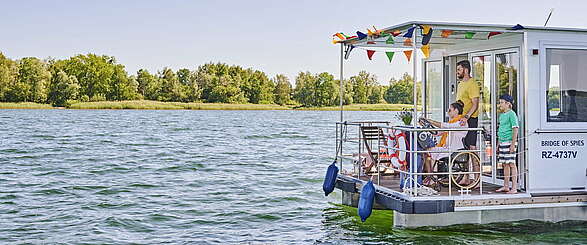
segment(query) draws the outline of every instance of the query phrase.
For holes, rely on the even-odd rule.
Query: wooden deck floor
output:
[[[372,177],[374,184],[388,188],[398,192],[403,192],[400,188],[400,180],[399,175],[381,175],[378,183],[378,175],[370,175],[368,176],[361,176],[360,179],[366,181]],[[500,186],[485,182],[482,182],[483,195],[498,194],[502,194],[504,193],[495,192]],[[443,186],[438,194],[441,196],[449,196],[449,188]],[[459,189],[456,185],[452,185],[452,195],[456,196],[460,195]],[[478,186],[477,188],[471,189],[469,195],[480,195],[480,189]],[[357,176],[355,175],[351,177],[357,178]],[[523,193],[522,191],[517,193]]]

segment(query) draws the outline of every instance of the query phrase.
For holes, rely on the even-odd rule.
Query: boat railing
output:
[[[418,149],[417,144],[410,143],[408,148],[404,149],[393,146],[389,146],[384,143],[386,132],[397,130],[404,132],[409,139],[409,142],[418,142],[417,138],[420,133],[443,132],[473,131],[477,133],[477,146],[480,146],[479,141],[484,130],[483,128],[416,128],[405,126],[394,126],[391,122],[377,121],[363,121],[359,122],[337,122],[336,138],[337,156],[342,173],[346,172],[343,165],[344,160],[352,162],[352,173],[358,176],[364,174],[361,160],[366,150],[365,144],[369,144],[371,149],[377,149],[377,156],[374,168],[378,172],[383,169],[397,172],[403,176],[403,180],[404,192],[411,196],[419,196],[418,191],[422,186],[419,180],[432,175],[443,175],[448,176],[448,195],[452,196],[453,185],[452,180],[455,175],[462,175],[468,178],[471,175],[477,176],[473,180],[478,181],[479,187],[479,194],[483,195],[483,184],[481,180],[482,172],[481,154],[485,153],[479,147],[476,149],[440,150]],[[432,171],[428,174],[423,171],[418,171],[418,159],[425,159],[423,155],[429,153],[447,153],[448,162],[447,171],[445,172]],[[390,151],[398,152],[402,152],[410,156],[407,169],[402,169],[391,164],[387,165],[383,164],[381,155]],[[467,154],[475,154],[477,162],[471,164],[478,164],[478,171],[473,167],[469,166],[467,171],[453,171],[453,156],[460,153]],[[365,126],[377,127],[379,136],[377,140],[370,139],[366,138],[361,135],[361,127]],[[470,194],[472,188],[461,187],[460,194]],[[376,184],[381,186],[381,174],[377,174]],[[349,148],[345,148],[344,144],[358,144]],[[450,145],[451,137],[447,137],[446,145]],[[355,149],[350,153],[344,153],[350,149]],[[356,131],[353,129],[349,130],[349,127],[357,127]],[[476,160],[469,160],[469,165]],[[418,158],[419,154],[422,158]]]

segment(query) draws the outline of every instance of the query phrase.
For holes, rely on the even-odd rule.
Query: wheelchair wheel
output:
[[[440,160],[435,162],[435,167],[437,172],[449,172],[448,167],[448,161],[447,159],[445,160]],[[439,175],[434,175],[434,176],[442,186],[447,187],[449,186],[449,175],[447,174],[437,174]],[[453,182],[457,182],[457,183],[465,176],[463,175],[453,175]],[[459,172],[460,168],[460,165],[455,166],[454,164],[453,167],[452,172]]]
[[[480,160],[476,153],[470,152],[460,152],[453,157],[451,163],[452,172],[470,172],[476,169],[480,169]],[[453,174],[452,177],[453,184],[461,188],[466,189],[470,189],[477,185],[481,178],[479,174],[474,174],[475,177],[473,179],[468,185],[462,185],[458,183],[464,178],[469,178],[469,174]]]

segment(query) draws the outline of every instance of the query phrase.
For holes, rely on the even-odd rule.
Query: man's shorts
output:
[[[465,147],[469,148],[471,146],[476,146],[477,142],[477,136],[478,132],[476,131],[468,131],[466,137],[465,135],[464,141]],[[470,128],[477,128],[478,126],[478,118],[474,118],[472,117],[467,120],[468,126]]]
[[[510,150],[511,142],[501,142],[499,143],[498,152],[498,163],[507,164],[515,164],[516,160],[516,153],[510,153]]]

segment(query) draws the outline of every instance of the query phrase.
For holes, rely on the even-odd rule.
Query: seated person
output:
[[[434,160],[438,160],[442,158],[447,157],[451,154],[445,151],[454,151],[465,148],[464,147],[462,139],[467,135],[467,131],[452,131],[448,132],[440,132],[441,138],[438,144],[434,147],[432,147],[426,150],[433,151],[439,151],[430,153],[430,157]],[[460,121],[459,121],[462,117],[463,109],[464,105],[462,101],[457,101],[457,102],[450,104],[447,113],[449,117],[449,122],[440,122],[429,119],[422,118],[427,121],[434,126],[440,128],[468,128],[467,124],[462,125]],[[427,158],[424,163],[424,171],[429,173],[432,172],[430,159]]]

